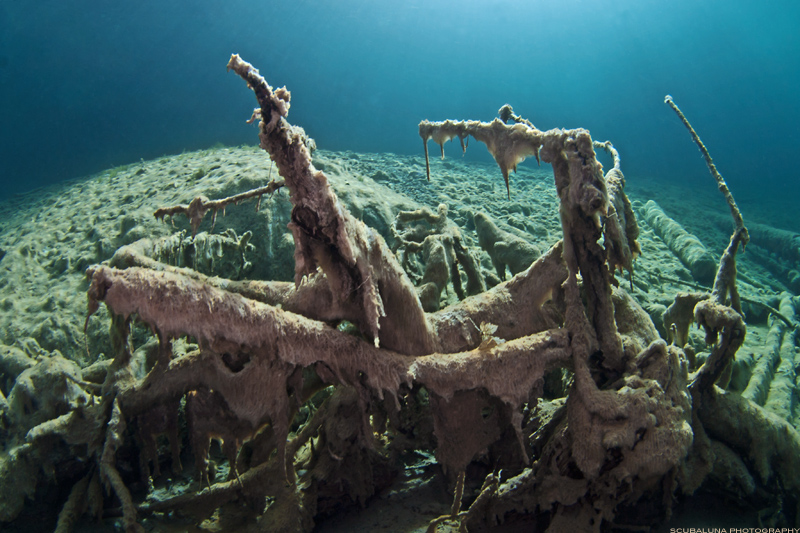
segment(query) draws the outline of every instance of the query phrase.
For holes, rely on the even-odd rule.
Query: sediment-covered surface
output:
[[[194,197],[224,198],[264,185],[277,174],[267,155],[256,147],[213,149],[129,165],[60,186],[33,192],[0,206],[0,439],[5,454],[0,518],[11,531],[51,530],[71,490],[87,475],[84,491],[98,490],[91,471],[83,471],[78,453],[51,436],[33,464],[12,461],[24,446],[41,446],[31,429],[80,408],[102,394],[85,383],[101,384],[116,350],[110,317],[104,306],[87,321],[87,267],[109,261],[120,247],[152,239],[154,259],[228,280],[294,280],[295,244],[289,228],[292,206],[284,188],[259,202],[248,200],[217,214],[213,229],[210,215],[204,219],[194,240],[185,216],[159,221],[152,216],[157,208],[190,202]],[[486,290],[512,278],[511,261],[494,257],[495,249],[529,258],[548,252],[563,236],[551,167],[527,163],[510,175],[510,200],[496,165],[464,164],[454,148],[446,160],[431,159],[431,182],[427,181],[423,156],[316,151],[313,161],[352,215],[379,233],[394,252],[401,250],[401,264],[422,297],[423,290],[441,317],[464,297],[453,282],[469,287],[464,260],[449,260],[461,247],[474,258]],[[759,409],[748,432],[770,427],[778,433],[800,425],[796,372],[798,358],[796,332],[800,278],[796,254],[800,241],[785,215],[770,216],[769,206],[741,204],[746,219],[758,220],[751,230],[751,243],[738,257],[738,284],[748,335],[737,352],[726,394],[740,394]],[[421,416],[418,420],[392,421],[395,428],[419,427],[408,450],[397,443],[387,454],[378,444],[359,459],[371,463],[373,481],[354,480],[337,500],[335,489],[317,481],[320,531],[424,530],[432,519],[450,512],[456,480],[435,461],[435,447],[431,424],[448,424],[447,418],[432,421],[409,407],[402,416]],[[632,274],[616,272],[617,283],[647,312],[660,336],[671,342],[673,334],[664,327],[664,316],[677,293],[709,290],[650,224],[645,212],[648,200],[656,200],[664,213],[698,239],[716,263],[728,244],[731,228],[724,203],[711,192],[699,193],[656,183],[646,177],[627,176],[627,191],[639,220],[641,253]],[[779,504],[761,489],[783,482],[774,470],[794,466],[762,464],[765,459],[719,434],[703,435],[717,455],[699,454],[718,468],[693,497],[721,501],[720,493],[738,494],[751,488],[762,508],[750,508],[736,525],[768,523]],[[185,423],[191,401],[180,409],[183,474],[171,474],[167,438],[151,460],[164,463],[151,491],[141,477],[143,440],[135,435],[144,419],[119,432],[125,438],[117,450],[119,472],[137,499],[149,494],[147,504],[203,489],[194,478],[196,446]],[[555,413],[571,381],[546,380],[538,427],[525,428],[534,449],[562,426],[557,416],[548,422],[548,408]],[[397,213],[429,209],[431,215],[443,212],[453,226],[439,231],[434,218],[417,217],[420,235],[442,235],[436,243],[414,248],[408,226],[402,228],[406,245],[398,241]],[[479,496],[482,481],[514,447],[489,450],[467,468],[464,502]],[[131,341],[141,358],[141,377],[159,356],[151,329],[133,323]],[[506,427],[510,413],[489,394],[485,399],[464,398],[502,421],[487,429]],[[686,341],[692,355],[702,362],[709,352],[704,331],[691,326]],[[230,467],[223,448],[212,447],[212,481],[222,482]],[[347,409],[364,401],[341,392],[326,399],[326,409]],[[334,480],[348,479],[335,467],[339,442],[328,435],[328,470]],[[676,516],[692,526],[692,496],[680,493]],[[505,239],[482,247],[480,233],[488,219]],[[194,357],[198,338],[174,342],[174,356]],[[412,389],[401,401],[448,402]],[[495,349],[493,323],[477,324],[488,347]],[[112,528],[113,518],[96,525],[84,517],[76,529]],[[208,530],[228,530],[213,516],[195,527]],[[735,411],[737,403],[723,397],[707,403]],[[151,512],[143,521],[167,527],[171,521]],[[523,496],[502,500],[517,511],[526,507]],[[486,438],[488,445],[497,441],[517,442],[513,434]],[[354,435],[338,437],[359,439],[360,418],[349,426]],[[299,459],[306,453],[310,470],[314,449],[295,450]],[[727,419],[704,427],[725,432]],[[640,383],[630,383],[631,395],[646,388]],[[427,266],[436,260],[447,267],[442,271]],[[296,416],[291,433],[305,427]],[[310,421],[314,407],[304,406],[305,417]],[[537,458],[556,453],[543,448]],[[102,505],[102,495],[86,499]],[[666,388],[657,394],[677,396]],[[797,518],[796,509],[782,515]],[[541,320],[558,320],[557,313]]]

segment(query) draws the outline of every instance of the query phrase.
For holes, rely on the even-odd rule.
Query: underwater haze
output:
[[[671,94],[699,132],[733,191],[743,195],[788,197],[800,193],[796,163],[800,117],[797,93],[800,81],[800,3],[793,0],[770,1],[526,0],[463,1],[417,0],[398,2],[363,0],[260,2],[242,0],[182,2],[171,0],[127,2],[45,0],[34,2],[3,2],[0,9],[0,199],[123,164],[218,145],[255,144],[256,130],[245,123],[254,105],[252,94],[224,68],[232,52],[255,64],[272,86],[286,86],[292,93],[291,122],[304,127],[322,149],[423,155],[417,125],[421,119],[492,119],[505,102],[541,129],[585,127],[596,140],[611,140],[619,150],[628,180],[643,176],[710,188],[714,186],[699,152],[674,114],[664,103],[664,95]],[[490,161],[485,149],[477,147],[465,157]],[[458,146],[448,146],[448,156],[460,157]]]
[[[800,246],[798,158],[800,137],[800,0],[484,0],[246,0],[22,1],[0,1],[0,532],[264,531],[292,533],[421,533],[427,531],[800,531]],[[255,108],[284,110],[290,90],[290,114],[278,127],[249,123]],[[490,123],[505,103],[539,129]],[[474,135],[466,153],[450,141],[440,161],[437,141],[469,131]],[[311,155],[294,125],[303,127],[319,148]],[[518,154],[538,154],[547,165],[531,157],[507,176]],[[693,142],[689,120],[705,143]]]

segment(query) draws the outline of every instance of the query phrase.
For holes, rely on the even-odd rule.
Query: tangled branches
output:
[[[692,494],[706,478],[739,461],[744,469],[737,487],[746,497],[757,482],[766,487],[780,479],[780,496],[795,498],[798,484],[788,477],[799,457],[797,433],[761,415],[759,409],[719,391],[716,385],[744,336],[744,324],[736,313],[735,252],[745,233],[735,232],[710,298],[690,307],[715,351],[700,371],[690,375],[684,350],[661,340],[648,316],[613,280],[614,269],[630,269],[639,251],[636,220],[625,195],[619,162],[605,175],[593,149],[599,146],[617,155],[609,143],[595,144],[586,129],[540,131],[507,108],[501,115],[516,122],[422,122],[418,128],[425,145],[458,137],[465,150],[469,135],[486,145],[499,164],[510,195],[509,172],[529,155],[553,166],[563,239],[511,279],[485,292],[446,217],[445,209],[400,214],[394,231],[405,259],[398,260],[381,237],[342,207],[325,174],[313,166],[304,133],[287,122],[291,96],[285,88],[274,90],[252,66],[234,55],[228,65],[257,95],[260,146],[269,153],[290,194],[295,266],[295,283],[224,280],[158,261],[143,243],[121,248],[111,262],[89,269],[89,314],[105,305],[111,314],[114,357],[93,386],[72,371],[74,401],[65,413],[32,427],[22,453],[34,458],[33,443],[58,439],[81,451],[88,466],[61,513],[65,531],[84,507],[102,513],[101,483],[116,496],[126,531],[140,531],[143,518],[177,517],[194,524],[210,519],[235,530],[310,531],[316,519],[349,502],[365,503],[391,476],[406,449],[431,448],[455,490],[450,512],[430,523],[457,522],[462,528],[512,519],[534,519],[551,531],[600,531],[608,524],[635,528],[670,516],[673,494]],[[174,436],[181,415],[187,423],[195,457],[197,483],[180,494],[159,500],[136,497],[119,465],[129,425],[137,425],[143,466],[159,459],[147,445],[160,435]],[[428,312],[402,264],[427,246],[428,259],[439,253],[461,301],[438,312]],[[217,483],[207,456],[211,439],[223,440],[229,479]],[[130,339],[133,321],[146,325],[157,337],[147,350],[133,350]],[[742,416],[741,433],[762,439],[758,447],[724,433]],[[177,209],[194,219],[223,205],[200,200],[197,209]],[[478,491],[467,497],[469,476],[476,476]],[[490,467],[477,474],[467,468],[477,460]],[[416,233],[410,224],[424,221],[429,227]],[[467,290],[461,288],[459,266],[466,272]],[[268,193],[268,186],[234,200]],[[787,511],[783,521],[797,520]]]

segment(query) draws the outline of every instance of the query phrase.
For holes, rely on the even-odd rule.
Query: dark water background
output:
[[[93,0],[7,0],[0,4],[0,199],[121,164],[222,144],[256,144],[256,128],[245,124],[256,101],[240,79],[224,69],[232,52],[257,66],[273,86],[286,85],[292,92],[291,122],[302,125],[324,149],[422,154],[417,125],[421,119],[491,119],[506,101],[541,128],[586,127],[597,140],[611,140],[620,151],[628,180],[645,176],[713,189],[704,161],[663,98],[671,93],[699,132],[735,193],[761,199],[798,197],[800,125],[800,3],[795,0],[662,0],[569,0],[360,0],[214,1],[140,0],[128,3]],[[466,157],[486,160],[486,148],[477,145]],[[459,158],[459,147],[450,145],[448,155]]]

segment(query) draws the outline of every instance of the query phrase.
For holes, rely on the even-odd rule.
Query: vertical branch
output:
[[[110,485],[122,504],[123,518],[126,533],[141,533],[145,530],[137,522],[137,512],[130,493],[115,465],[117,451],[123,442],[122,437],[124,433],[126,426],[119,402],[115,397],[113,404],[111,418],[108,424],[105,443],[100,461],[100,468],[101,474],[107,484]]]
[[[451,509],[451,516],[456,518],[461,509],[465,476],[465,470],[462,469],[458,475],[457,481],[454,493],[454,498]]]
[[[700,150],[705,160],[710,172],[715,179],[719,189],[724,196],[729,206],[734,222],[736,230],[744,230],[743,234],[741,238],[742,246],[745,248],[749,241],[749,235],[745,226],[740,212],[731,192],[728,188],[726,182],[718,171],[708,151],[696,132],[691,125],[686,117],[674,102],[671,96],[667,95],[664,102],[669,105],[677,115],[691,135],[693,140]]]
[[[597,162],[589,132],[583,129],[539,131],[522,121],[508,126],[498,118],[490,123],[470,121],[419,122],[419,133],[424,142],[431,139],[441,146],[443,142],[457,137],[462,140],[470,136],[485,144],[500,168],[508,190],[508,174],[527,157],[533,155],[539,160],[552,164],[558,194],[561,201],[560,213],[564,238],[563,255],[570,276],[565,287],[572,285],[575,290],[567,290],[567,303],[575,308],[574,321],[567,326],[577,328],[572,332],[587,342],[581,350],[587,357],[599,347],[602,352],[604,367],[619,370],[622,364],[622,345],[616,330],[613,304],[611,300],[611,276],[606,261],[607,254],[599,240],[602,235],[601,218],[608,214],[609,200],[601,165]],[[578,289],[577,280],[578,273],[582,275],[587,304],[584,309]],[[500,113],[505,117],[511,117],[506,106]]]
[[[706,330],[706,344],[715,345],[710,356],[698,372],[692,387],[701,390],[706,390],[716,382],[733,359],[737,350],[743,344],[746,332],[746,326],[741,313],[741,307],[736,286],[736,271],[735,256],[740,242],[747,230],[743,228],[734,233],[728,246],[720,262],[720,267],[716,277],[711,297],[698,303],[694,309],[695,321]],[[727,294],[730,294],[731,306],[726,305]],[[721,340],[717,344],[717,339],[721,333]]]
[[[691,386],[692,389],[707,390],[718,380],[733,359],[737,350],[743,343],[746,331],[746,327],[741,311],[741,306],[736,284],[736,254],[740,243],[744,249],[749,241],[749,234],[732,194],[723,178],[717,170],[707,149],[685,116],[674,102],[671,96],[667,94],[665,101],[677,115],[691,135],[693,140],[700,150],[712,175],[729,206],[735,226],[730,242],[720,261],[711,297],[698,303],[694,310],[695,321],[706,330],[706,343],[714,345],[711,355],[700,370]],[[730,306],[726,303],[730,296]],[[721,340],[716,341],[721,334]]]

